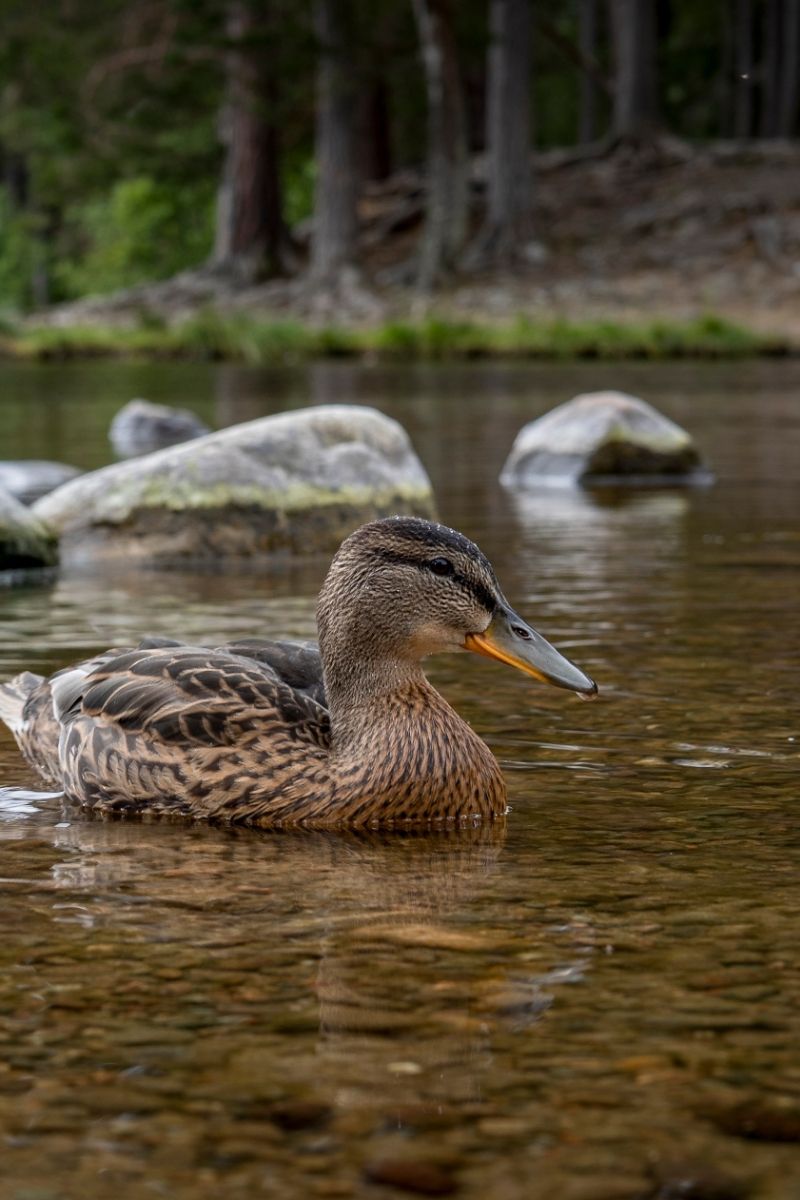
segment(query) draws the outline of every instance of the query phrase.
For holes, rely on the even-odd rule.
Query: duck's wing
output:
[[[182,747],[234,745],[256,733],[267,738],[276,731],[300,743],[327,749],[330,734],[327,710],[314,697],[322,693],[320,665],[318,680],[313,676],[319,653],[312,644],[300,647],[301,655],[295,656],[293,643],[244,641],[214,650],[190,646],[165,638],[146,638],[135,648],[114,648],[45,679],[27,672],[0,688],[0,717],[6,720],[27,760],[50,782],[61,785],[65,771],[59,746],[64,728],[79,720],[83,734],[97,729],[104,746],[113,745],[118,735],[131,748],[139,736],[142,744],[160,744],[165,754],[179,755]],[[295,687],[282,676],[280,667],[300,685]]]
[[[318,644],[312,641],[302,642],[253,638],[239,640],[221,645],[218,649],[253,659],[270,667],[283,682],[327,708],[323,678],[322,665]]]
[[[324,686],[322,664],[318,643],[310,640],[300,641],[256,638],[242,638],[216,646],[216,650],[252,659],[269,667],[277,677],[295,690],[304,694],[325,707],[327,703]],[[160,636],[153,636],[142,639],[137,649],[154,649],[172,647],[185,647],[186,643]]]
[[[104,658],[88,673],[81,668],[61,674],[52,691],[57,718],[63,724],[82,716],[135,733],[151,735],[164,741],[219,745],[234,744],[252,730],[266,731],[274,725],[294,729],[297,737],[325,748],[329,742],[329,721],[327,711],[313,699],[286,683],[268,663],[223,649],[173,645],[156,648],[140,648]]]
[[[268,664],[220,650],[182,646],[129,651],[105,662],[87,676],[76,670],[57,679],[53,691],[54,708],[61,727],[59,754],[64,790],[70,799],[103,812],[183,813],[237,820],[252,790],[270,779],[273,790],[316,770],[327,761],[331,730],[327,710],[280,679]]]

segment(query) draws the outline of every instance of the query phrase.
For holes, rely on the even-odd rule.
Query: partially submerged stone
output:
[[[27,508],[5,490],[0,487],[0,571],[15,571],[54,565],[57,557],[56,540],[38,518]]]
[[[431,484],[402,426],[373,409],[343,405],[317,407],[260,419],[226,429],[194,441],[84,475],[41,500],[33,511],[60,537],[62,561],[71,562],[108,558],[143,561],[157,566],[269,555],[331,553],[351,530],[367,520],[399,512],[428,517],[435,515]]]
[[[81,474],[78,468],[62,463],[43,460],[21,460],[17,461],[0,461],[0,486],[22,503],[28,505],[70,480]]]
[[[203,436],[210,432],[209,427],[195,414],[189,410],[156,404],[144,399],[133,399],[116,413],[109,428],[109,438],[116,454],[121,458],[132,458]]]
[[[500,477],[503,484],[512,487],[533,487],[545,485],[596,485],[700,484],[709,482],[711,478],[690,435],[646,402],[621,392],[607,391],[579,395],[525,426],[517,436]]]

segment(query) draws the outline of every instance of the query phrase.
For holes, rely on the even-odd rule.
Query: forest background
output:
[[[422,0],[49,0],[0,0],[0,309],[8,326],[30,311],[52,306],[48,320],[61,326],[99,320],[151,326],[213,309],[358,325],[435,310],[461,322],[550,317],[602,320],[680,317],[736,341],[733,321],[780,346],[800,328],[800,155],[800,0]]]

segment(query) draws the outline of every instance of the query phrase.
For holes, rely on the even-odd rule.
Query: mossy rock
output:
[[[690,434],[644,401],[621,392],[607,391],[580,395],[525,426],[517,436],[501,474],[501,482],[508,487],[527,487],[568,485],[601,486],[605,485],[706,484],[712,479]]]
[[[27,508],[6,491],[0,487],[0,571],[14,571],[51,566],[57,561],[57,542],[55,537],[37,517]]]
[[[428,517],[436,515],[430,482],[402,426],[373,409],[345,405],[311,408],[256,420],[88,474],[56,490],[35,506],[35,513],[61,540],[62,559],[68,563],[109,558],[142,561],[158,567],[283,554],[331,553],[351,530],[365,521],[399,512]]]

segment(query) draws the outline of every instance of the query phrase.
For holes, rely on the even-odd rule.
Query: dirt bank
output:
[[[420,296],[409,283],[424,204],[423,182],[416,172],[407,172],[369,190],[362,203],[361,244],[364,272],[344,279],[336,296],[321,296],[300,277],[242,288],[206,269],[187,273],[168,281],[57,307],[35,317],[35,323],[67,327],[90,323],[130,325],[150,318],[174,323],[208,307],[223,313],[243,311],[260,316],[361,324],[435,311],[445,316],[504,322],[517,315],[627,321],[659,316],[684,319],[711,311],[760,332],[779,332],[800,344],[800,146],[796,143],[717,143],[700,149],[669,141],[648,152],[626,149],[581,157],[554,152],[536,159],[536,238],[515,270],[468,270],[432,296]],[[481,207],[481,163],[473,169],[476,223]],[[301,249],[310,230],[297,230]]]

